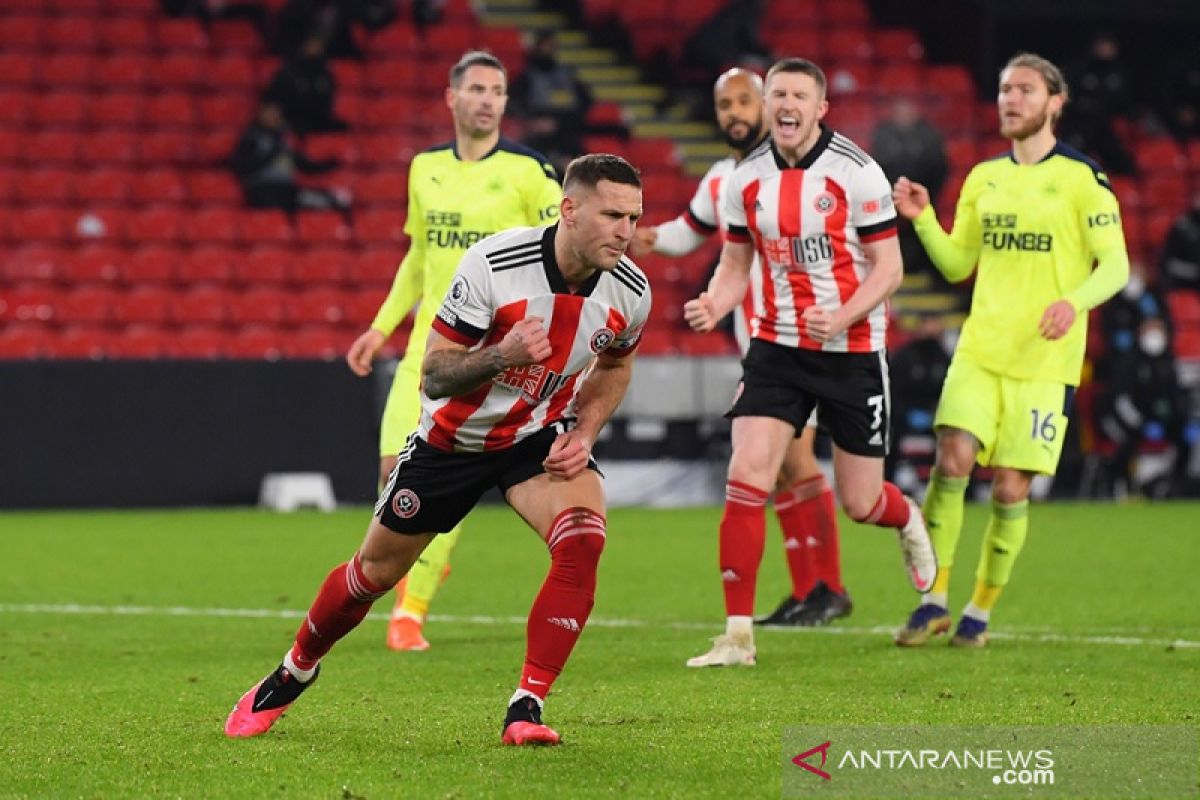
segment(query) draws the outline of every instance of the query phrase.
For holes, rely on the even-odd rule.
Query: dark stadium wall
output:
[[[339,502],[367,503],[375,500],[380,381],[356,379],[342,362],[245,362],[229,361],[55,362],[0,362],[0,508],[136,507],[255,504],[265,473],[321,471],[330,475]]]

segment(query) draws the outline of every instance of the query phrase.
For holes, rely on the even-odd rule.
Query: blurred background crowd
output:
[[[443,95],[449,66],[468,48],[488,48],[507,64],[511,89],[505,133],[547,154],[560,168],[582,151],[621,152],[644,172],[647,221],[664,222],[684,209],[705,169],[726,152],[711,119],[711,81],[730,65],[764,69],[779,55],[802,55],[821,63],[830,78],[830,124],[864,146],[892,178],[904,174],[929,186],[946,224],[970,166],[1006,148],[997,133],[994,92],[997,67],[1017,49],[1034,49],[1065,67],[1072,96],[1059,135],[1104,165],[1120,201],[1134,276],[1123,293],[1093,313],[1085,376],[1055,492],[1069,497],[1200,495],[1200,120],[1200,50],[1189,37],[1200,22],[1195,3],[1146,3],[1118,11],[1070,1],[1049,12],[1033,3],[859,0],[497,0],[0,0],[0,360],[250,359],[338,359],[374,314],[405,250],[406,165],[415,153],[451,137]],[[908,488],[926,479],[932,459],[932,413],[971,287],[944,284],[908,230],[901,235],[908,275],[893,304],[894,477]],[[642,265],[655,282],[656,308],[642,353],[665,359],[732,358],[737,351],[730,337],[694,337],[680,320],[682,302],[704,284],[715,259],[715,243],[684,259],[648,257]]]

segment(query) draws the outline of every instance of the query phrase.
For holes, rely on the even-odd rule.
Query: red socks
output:
[[[605,517],[599,513],[583,506],[563,510],[553,521],[547,540],[551,556],[550,570],[530,611],[527,627],[526,658],[519,688],[544,700],[578,640],[593,607],[598,563],[605,544]]]
[[[839,544],[835,497],[823,475],[817,475],[775,495],[774,503],[785,541],[785,552],[792,580],[792,594],[796,600],[804,599],[819,579],[835,592],[842,592]]]
[[[768,496],[766,492],[733,480],[727,482],[725,511],[720,525],[719,542],[719,560],[725,598],[726,616],[753,616],[757,573],[763,556],[765,535],[765,506]]]
[[[298,632],[291,654],[296,666],[302,669],[312,669],[337,641],[358,625],[365,617],[375,600],[387,593],[392,588],[375,586],[368,580],[362,570],[360,555],[356,553],[352,560],[336,567],[329,573]]]
[[[908,523],[910,516],[910,508],[901,490],[893,484],[885,481],[879,498],[865,519],[857,521],[889,528],[900,528]]]

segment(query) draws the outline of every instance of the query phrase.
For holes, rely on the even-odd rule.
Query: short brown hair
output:
[[[769,84],[772,77],[779,73],[797,73],[809,75],[819,87],[822,97],[826,94],[828,83],[823,70],[814,62],[798,57],[789,57],[778,60],[770,67],[766,75],[766,83]]]
[[[564,194],[575,187],[595,188],[603,180],[634,186],[641,189],[642,185],[639,171],[621,156],[601,153],[583,155],[571,161],[565,172],[563,183]]]
[[[1065,104],[1069,98],[1069,89],[1062,71],[1052,62],[1045,58],[1031,52],[1020,52],[1010,58],[1000,73],[1016,67],[1025,67],[1035,70],[1042,76],[1050,95],[1061,95]]]
[[[489,67],[499,70],[504,76],[507,83],[507,71],[504,65],[496,56],[489,52],[480,50],[474,50],[465,52],[449,71],[449,87],[458,88],[467,69],[473,66],[482,66]]]

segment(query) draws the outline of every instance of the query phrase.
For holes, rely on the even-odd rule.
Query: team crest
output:
[[[403,519],[409,519],[418,513],[420,509],[420,501],[417,495],[408,488],[399,490],[394,496],[392,502],[392,509],[397,516]]]
[[[456,275],[447,293],[447,298],[450,305],[461,308],[466,302],[469,295],[469,287],[465,278],[461,275]]]
[[[608,348],[612,343],[615,337],[614,332],[608,328],[601,328],[592,335],[590,342],[590,348],[592,352],[597,354]]]
[[[837,206],[837,202],[834,196],[829,192],[825,191],[820,193],[814,200],[814,207],[817,212],[823,216],[827,216],[833,212]]]

